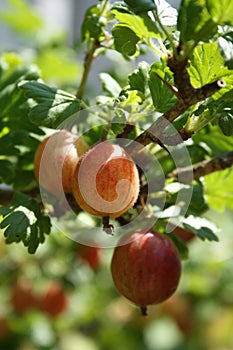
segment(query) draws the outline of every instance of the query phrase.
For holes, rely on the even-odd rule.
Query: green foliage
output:
[[[80,101],[76,97],[69,93],[58,89],[50,87],[43,83],[37,82],[22,81],[19,85],[19,88],[23,90],[27,98],[31,98],[35,100],[36,104],[30,111],[29,116],[32,122],[38,125],[50,127],[55,128],[60,125],[63,121],[76,112],[80,111]]]
[[[111,128],[115,135],[117,135],[123,132],[126,125],[127,118],[126,113],[123,109],[115,109],[114,111],[114,115],[111,122]]]
[[[101,40],[104,36],[105,38],[104,31],[107,23],[106,19],[102,16],[101,15],[101,7],[99,3],[98,5],[94,5],[92,6],[86,11],[81,30],[81,34],[82,38],[83,41],[91,38],[92,39]]]
[[[139,40],[139,37],[135,34],[136,33],[126,26],[121,24],[117,24],[114,28],[112,32],[114,39],[114,46],[116,50],[120,52],[123,56],[134,56],[137,51],[137,44]],[[127,42],[126,40],[127,37]]]
[[[176,102],[176,98],[173,92],[168,88],[167,84],[172,86],[173,78],[171,73],[169,69],[162,64],[156,62],[152,65],[149,77],[149,81],[148,81],[152,99],[156,111],[163,113],[170,109]]]
[[[213,127],[209,125],[204,128],[198,133],[193,138],[195,143],[199,144],[201,143],[208,149],[208,153],[212,156],[218,156],[222,153],[230,151],[233,149],[233,139],[226,136],[222,133],[218,126],[214,125]]]
[[[135,0],[137,1],[131,0],[124,0],[125,3],[137,14],[145,12],[156,9],[156,5],[155,5],[154,1],[150,0]]]
[[[12,200],[12,205],[6,207],[0,208],[0,212],[3,218],[0,223],[0,228],[4,229],[4,235],[6,238],[6,243],[17,243],[22,241],[25,246],[28,247],[28,251],[30,254],[34,254],[40,243],[43,243],[45,239],[45,234],[49,234],[50,232],[51,225],[49,217],[45,215],[41,212],[39,203],[35,200],[26,195],[21,193],[15,192],[14,196]]]
[[[105,73],[100,73],[100,78],[102,85],[103,90],[108,93],[109,96],[113,97],[117,97],[121,91],[121,88],[118,82],[114,79],[109,74]]]
[[[233,210],[233,190],[232,188],[233,174],[232,170],[227,169],[222,171],[211,174],[205,177],[205,194],[208,204],[213,208],[218,211],[223,212],[225,208],[230,209],[228,210]]]
[[[65,84],[71,85],[72,83],[75,84],[80,77],[81,66],[77,60],[75,51],[63,44],[57,48],[53,47],[48,47],[42,48],[39,52],[35,62],[41,69],[42,79],[48,82],[49,81],[55,82],[60,85]]]
[[[233,10],[233,5],[231,0],[224,0],[220,3],[213,0],[207,0],[206,3],[207,8],[214,22],[220,25],[233,25],[233,20],[231,14]]]
[[[183,224],[186,229],[191,232],[195,234],[200,238],[203,240],[207,239],[210,241],[218,241],[218,238],[214,233],[209,227],[204,226],[196,227],[198,226],[193,226],[185,222]]]
[[[1,10],[0,19],[7,23],[13,29],[17,32],[21,32],[22,34],[32,36],[38,29],[42,27],[43,23],[40,17],[25,1],[21,0],[8,0],[10,7],[9,9]]]
[[[170,233],[168,234],[167,234],[169,238],[173,241],[178,249],[180,256],[182,260],[185,260],[189,258],[189,250],[186,244],[185,244],[178,238],[177,238],[175,234]]]
[[[229,108],[231,107],[226,107],[226,108],[222,113],[219,118],[219,125],[224,135],[229,136],[233,136],[233,118],[232,109]]]
[[[191,83],[195,88],[199,88],[214,81],[221,78],[224,79],[225,76],[232,74],[232,73],[224,64],[224,60],[219,51],[218,45],[215,41],[214,43],[209,43],[198,45],[195,49],[192,57],[190,61],[189,71]]]
[[[1,159],[0,162],[0,183],[10,184],[13,182],[15,173],[15,169],[13,164],[9,161],[5,159]]]
[[[149,73],[150,67],[148,63],[143,61],[144,62],[140,62],[137,69],[131,74],[128,77],[130,87],[132,90],[136,90],[142,92],[143,94],[145,93],[148,80]]]
[[[194,48],[198,43],[200,41],[208,41],[217,31],[217,25],[213,21],[205,5],[200,2],[196,0],[182,0],[180,7],[178,17],[177,27],[180,32],[180,41],[184,47],[182,47],[185,56],[190,57]]]

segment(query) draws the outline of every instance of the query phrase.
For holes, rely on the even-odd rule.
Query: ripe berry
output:
[[[18,281],[12,286],[11,291],[10,297],[11,303],[15,312],[16,313],[22,315],[26,313],[29,310],[35,307],[37,303],[31,285],[26,281],[21,280],[19,281]]]
[[[120,239],[119,244],[114,251],[111,264],[111,270],[112,276],[116,289],[124,296],[137,305],[141,307],[142,314],[146,315],[146,309],[147,305],[156,304],[160,303],[169,298],[176,291],[181,275],[181,263],[179,253],[175,245],[167,236],[160,234],[152,230],[150,232],[144,233],[137,231],[124,236]]]
[[[75,170],[73,178],[73,195],[80,207],[91,214],[100,217],[105,217],[116,218],[133,206],[138,196],[139,190],[139,176],[137,168],[135,164],[131,158],[121,146],[105,141],[95,145],[87,152],[83,156],[79,161]]]
[[[77,255],[90,266],[93,270],[97,270],[99,268],[100,262],[100,247],[90,246],[79,245],[78,249],[77,250]]]
[[[76,165],[81,155],[87,151],[88,147],[85,141],[74,134],[66,130],[60,130],[44,139],[39,145],[35,154],[34,163],[34,168],[35,176],[40,185],[50,193],[59,196],[65,193],[71,192],[71,182],[73,173]]]
[[[42,295],[39,301],[39,309],[47,314],[52,317],[56,317],[57,316],[66,310],[67,306],[67,296],[62,285],[57,281],[52,281],[44,295]]]

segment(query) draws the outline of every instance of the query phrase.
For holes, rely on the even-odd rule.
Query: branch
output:
[[[175,119],[186,111],[193,105],[211,96],[225,86],[225,82],[221,79],[217,80],[198,89],[194,88],[191,84],[187,68],[188,61],[178,61],[173,56],[169,56],[167,64],[173,73],[174,75],[174,81],[177,88],[176,94],[179,98],[177,103],[165,113],[161,116],[146,130],[138,136],[135,140],[138,144],[132,143],[127,146],[128,153],[133,153],[143,147],[151,143],[175,145],[181,142],[181,140],[186,140],[192,136],[192,133],[186,134],[183,129],[173,135],[166,135],[165,130]]]
[[[233,151],[232,151],[225,153],[217,157],[211,158],[212,159],[202,161],[197,163],[192,166],[181,168],[179,168],[170,173],[165,177],[170,178],[172,178],[177,179],[179,176],[179,181],[181,181],[184,183],[189,183],[190,176],[189,176],[192,171],[194,181],[195,180],[197,180],[201,177],[217,171],[220,171],[229,168],[233,165]]]
[[[80,99],[83,97],[89,74],[90,72],[93,60],[95,58],[95,54],[96,50],[100,45],[100,44],[98,40],[94,40],[90,49],[86,54],[84,62],[84,69],[82,77],[79,88],[76,94],[76,97]]]

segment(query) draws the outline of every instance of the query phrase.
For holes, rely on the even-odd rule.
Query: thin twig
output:
[[[179,176],[179,180],[186,184],[185,180],[187,179],[187,184],[188,182],[189,176],[184,176],[187,174],[193,173],[193,179],[196,180],[211,173],[229,168],[233,165],[233,151],[232,151],[221,154],[220,156],[216,157],[196,163],[194,165],[182,168],[179,168],[175,170],[167,175],[167,178],[172,178],[177,179]]]
[[[99,49],[100,44],[98,40],[94,40],[92,43],[90,50],[87,52],[85,57],[84,64],[84,69],[80,85],[76,94],[76,97],[80,99],[84,98],[83,97],[87,82],[88,78],[91,68],[93,60],[95,57],[95,53],[97,49],[98,47]]]

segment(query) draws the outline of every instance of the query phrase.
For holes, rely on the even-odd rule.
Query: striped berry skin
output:
[[[36,179],[43,188],[50,193],[56,196],[60,196],[65,193],[71,193],[72,187],[72,178],[74,170],[80,157],[88,150],[88,146],[85,141],[74,134],[66,130],[60,130],[45,138],[39,145],[36,151],[34,159],[34,171]]]
[[[95,145],[87,152],[80,159],[75,170],[73,180],[73,194],[78,204],[82,209],[95,216],[100,217],[105,217],[116,218],[125,212],[134,205],[139,193],[139,176],[137,168],[133,160],[121,146],[111,143],[106,140]]]
[[[114,250],[111,265],[111,271],[114,284],[119,293],[137,305],[141,307],[142,313],[146,315],[146,309],[147,305],[156,304],[163,302],[171,296],[176,290],[178,286],[181,274],[181,262],[178,250],[172,241],[168,237],[153,230],[148,231],[150,232],[144,233],[137,231],[126,235],[121,238],[118,245]]]

